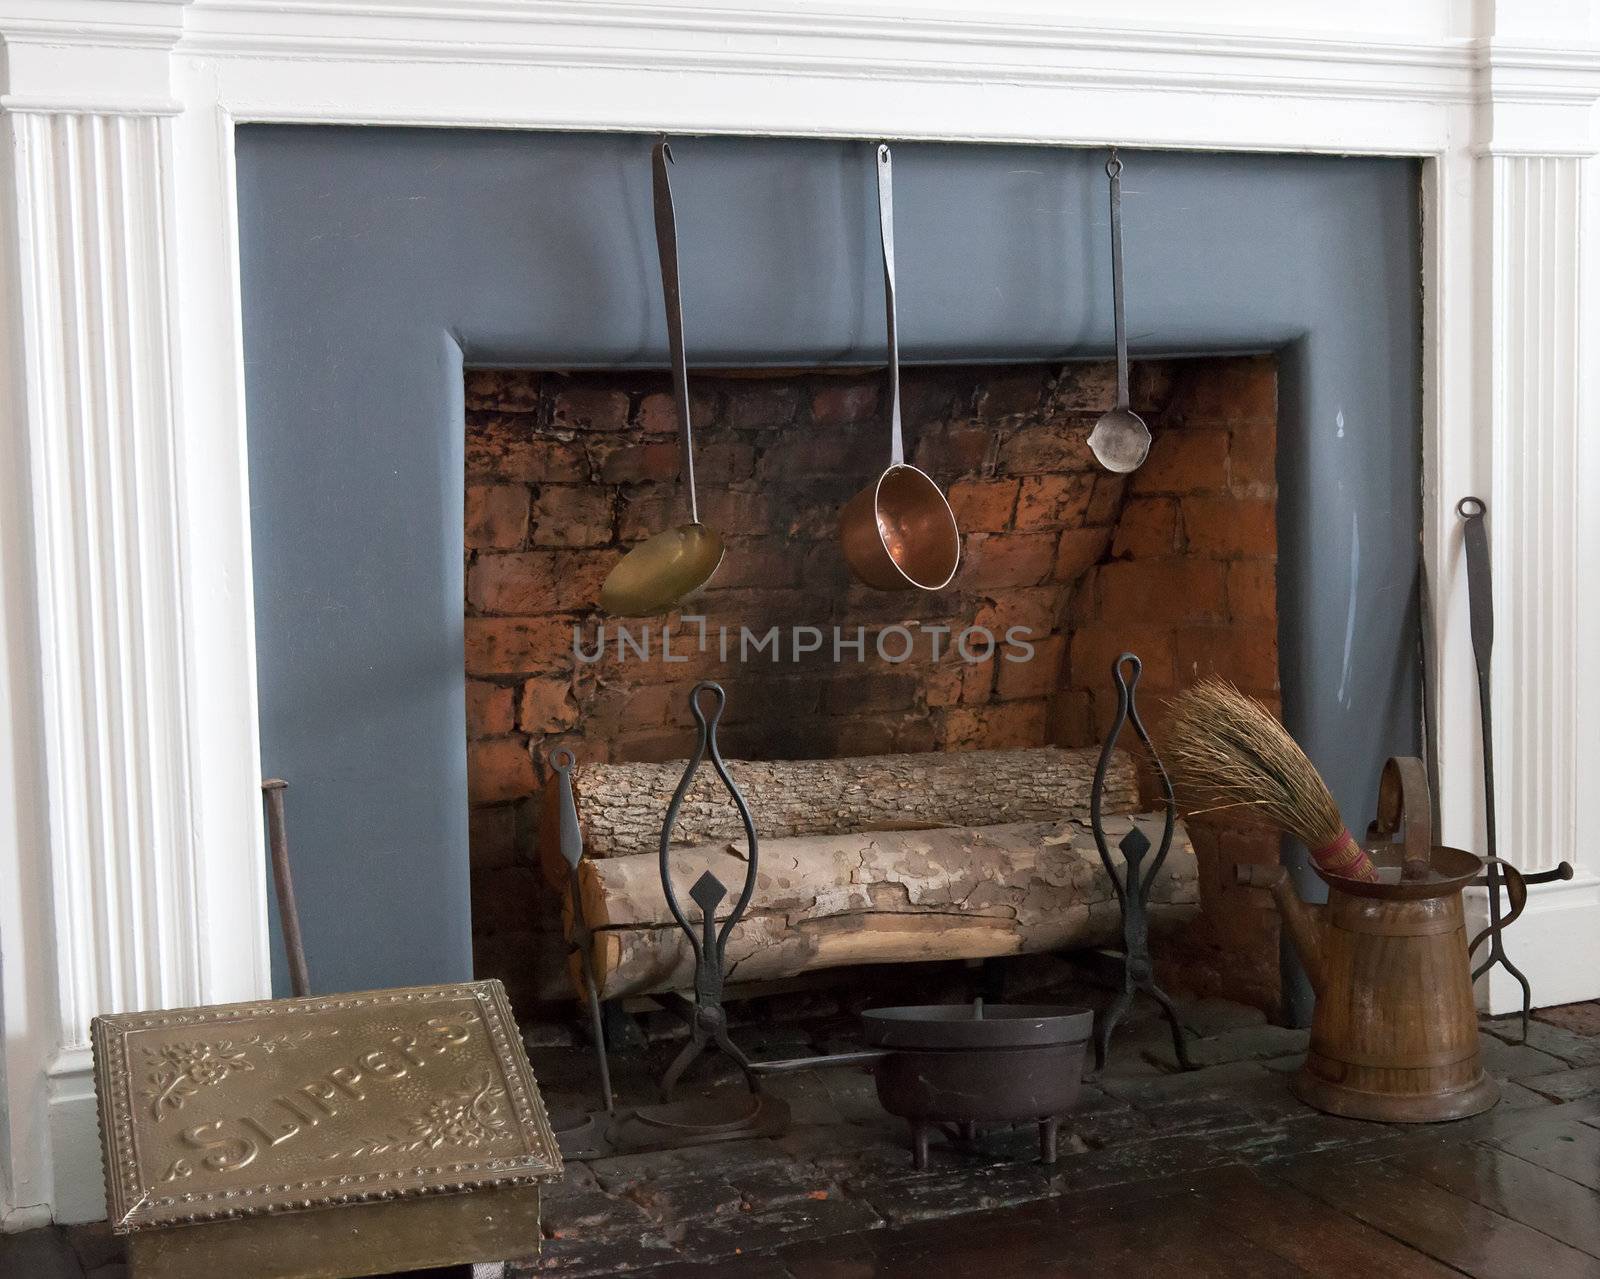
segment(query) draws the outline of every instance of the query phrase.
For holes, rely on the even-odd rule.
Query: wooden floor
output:
[[[1600,1278],[1600,1005],[1542,1011],[1525,1045],[1512,1021],[1486,1021],[1480,1050],[1503,1086],[1499,1106],[1456,1123],[1416,1126],[1365,1123],[1315,1113],[1292,1097],[1288,1074],[1298,1063],[1304,1035],[1240,1017],[1241,1009],[1195,1005],[1185,1016],[1201,1028],[1190,1049],[1215,1064],[1177,1073],[1166,1026],[1154,1017],[1133,1025],[1107,1071],[1086,1085],[1058,1164],[1037,1164],[1031,1131],[995,1131],[975,1143],[941,1143],[927,1173],[910,1168],[903,1124],[881,1113],[869,1074],[845,1071],[795,1079],[791,1104],[806,1115],[782,1137],[672,1150],[570,1158],[565,1181],[548,1189],[542,1250],[509,1265],[522,1279],[669,1279],[722,1275],[732,1279],[1139,1279],[1313,1275],[1334,1279],[1458,1275],[1511,1279]],[[101,1224],[0,1235],[0,1279],[126,1279],[120,1241]],[[615,1073],[625,1088],[651,1085],[657,1070],[643,1057]],[[560,1055],[541,1074],[554,1095],[562,1086]],[[566,1066],[587,1078],[589,1054],[575,1047]]]
[[[1278,1276],[1392,1277],[1464,1275],[1526,1279],[1600,1276],[1600,1103],[1591,1100],[1534,1111],[1507,1111],[1424,1132],[1388,1135],[1368,1145],[1209,1168],[1193,1173],[1044,1200],[1021,1207],[798,1244],[769,1255],[650,1271],[651,1277],[724,1274],[732,1279],[1048,1279],[1052,1277]]]
[[[771,1253],[638,1270],[641,1279],[724,1276],[728,1279],[1050,1279],[1079,1276],[1175,1279],[1310,1276],[1351,1279],[1468,1275],[1491,1279],[1600,1278],[1600,1097],[1528,1111],[1502,1108],[1479,1118],[1413,1132],[1375,1127],[1372,1142],[1224,1163],[1184,1173],[1046,1198],[1019,1207],[906,1224],[791,1245]],[[72,1272],[45,1247],[48,1231],[0,1240],[0,1275],[7,1279],[49,1279]],[[114,1261],[95,1273],[110,1279],[126,1272]]]

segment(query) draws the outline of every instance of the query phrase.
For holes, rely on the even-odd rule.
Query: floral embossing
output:
[[[228,1040],[175,1042],[144,1050],[150,1065],[144,1097],[155,1120],[159,1123],[168,1112],[178,1110],[203,1088],[214,1086],[234,1074],[255,1069],[246,1052]]]
[[[267,1036],[253,1035],[244,1040],[190,1041],[173,1042],[143,1049],[148,1064],[147,1087],[142,1095],[156,1121],[160,1122],[168,1112],[181,1110],[186,1101],[201,1090],[221,1083],[234,1075],[256,1069],[249,1055],[254,1048],[268,1055],[298,1048],[316,1032],[305,1031]],[[337,1034],[337,1030],[326,1030],[323,1035]]]
[[[393,1153],[414,1153],[446,1146],[475,1149],[511,1135],[511,1125],[501,1106],[506,1097],[506,1090],[485,1073],[462,1081],[460,1090],[435,1100],[420,1114],[410,1119],[406,1134],[375,1140],[365,1140],[342,1156],[338,1152],[328,1155],[329,1159]]]

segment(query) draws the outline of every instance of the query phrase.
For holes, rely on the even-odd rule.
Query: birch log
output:
[[[768,980],[852,964],[979,958],[1108,944],[1118,939],[1120,917],[1114,891],[1098,859],[1086,818],[1051,822],[1019,822],[977,827],[787,837],[762,842],[756,888],[748,912],[728,938],[727,966],[730,983]],[[659,881],[657,855],[585,861],[581,880],[584,915],[594,930],[593,963],[602,998],[688,988],[693,982],[693,954],[670,916]],[[672,853],[673,880],[690,921],[698,925],[699,913],[687,893],[702,871],[711,870],[729,890],[718,916],[725,919],[745,880],[741,846],[720,844]],[[1153,925],[1159,929],[1190,918],[1199,910],[1194,852],[1181,825],[1151,898]],[[1107,837],[1114,848],[1132,818],[1107,817]],[[1159,814],[1137,818],[1154,843],[1159,836]]]
[[[943,752],[789,761],[728,761],[729,771],[747,799],[761,840],[803,835],[946,826],[974,827],[1021,821],[1048,821],[1086,812],[1099,750],[1048,748]],[[572,776],[588,857],[603,858],[656,853],[666,809],[684,771],[685,762],[578,765]],[[743,838],[738,814],[709,764],[703,764],[684,802],[672,835],[675,845],[694,847]],[[1126,813],[1137,805],[1137,780],[1130,756],[1117,750],[1107,773],[1105,811]],[[565,865],[547,866],[564,883]]]

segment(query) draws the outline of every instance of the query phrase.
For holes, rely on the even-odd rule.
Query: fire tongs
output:
[[[1526,885],[1574,878],[1572,865],[1564,860],[1553,869],[1507,878],[1508,914],[1501,915],[1499,867],[1507,864],[1497,856],[1497,832],[1493,751],[1490,665],[1494,630],[1493,592],[1485,516],[1488,508],[1480,498],[1469,496],[1459,500],[1456,509],[1463,522],[1463,537],[1468,579],[1470,630],[1476,667],[1480,705],[1486,832],[1486,874],[1473,884],[1487,889],[1489,924],[1469,943],[1469,957],[1487,940],[1489,944],[1486,957],[1471,973],[1474,983],[1498,963],[1516,980],[1522,990],[1521,1043],[1527,1040],[1532,990],[1526,976],[1510,959],[1504,949],[1503,932],[1521,913],[1526,903]]]
[[[726,769],[717,744],[716,729],[727,698],[724,689],[714,681],[700,681],[690,693],[690,707],[700,731],[699,744],[680,781],[668,809],[660,836],[659,865],[661,882],[669,910],[691,945],[695,961],[692,1005],[686,1010],[690,1039],[666,1070],[661,1083],[662,1102],[668,1102],[684,1072],[701,1054],[714,1047],[738,1065],[752,1094],[761,1092],[750,1059],[728,1036],[726,1012],[722,1003],[725,974],[725,951],[728,937],[746,911],[757,881],[759,848],[751,813],[740,791]],[[670,858],[671,832],[698,769],[707,756],[740,814],[748,849],[743,890],[719,929],[715,913],[729,889],[708,869],[695,881],[688,895],[701,910],[700,929],[692,925],[681,904],[672,881]],[[702,707],[702,694],[713,695],[709,717]]]
[[[1112,675],[1118,696],[1117,712],[1099,757],[1091,791],[1090,823],[1099,856],[1116,894],[1122,919],[1122,989],[1098,1019],[1094,1036],[1095,1071],[1103,1070],[1113,1030],[1141,991],[1155,1000],[1161,1007],[1171,1027],[1176,1060],[1183,1070],[1197,1069],[1188,1057],[1182,1026],[1170,998],[1155,981],[1153,961],[1150,953],[1148,903],[1151,889],[1170,850],[1176,822],[1176,803],[1172,784],[1135,706],[1135,690],[1143,666],[1138,656],[1126,651],[1113,662]],[[1105,781],[1115,746],[1124,726],[1130,722],[1161,784],[1165,814],[1160,843],[1147,871],[1141,872],[1141,865],[1152,844],[1137,824],[1132,824],[1117,846],[1126,866],[1122,877],[1115,871],[1103,828],[1102,805]],[[1130,675],[1124,679],[1123,665],[1130,667]]]

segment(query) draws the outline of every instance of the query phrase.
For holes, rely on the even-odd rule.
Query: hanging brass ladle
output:
[[[687,491],[690,522],[657,533],[629,551],[612,569],[601,588],[601,606],[616,616],[648,616],[668,612],[679,600],[703,586],[714,574],[725,555],[722,536],[699,521],[694,467],[693,442],[683,328],[675,220],[668,166],[673,160],[670,145],[664,138],[655,145],[652,155],[654,220],[668,331],[674,395],[680,427],[683,477]]]

